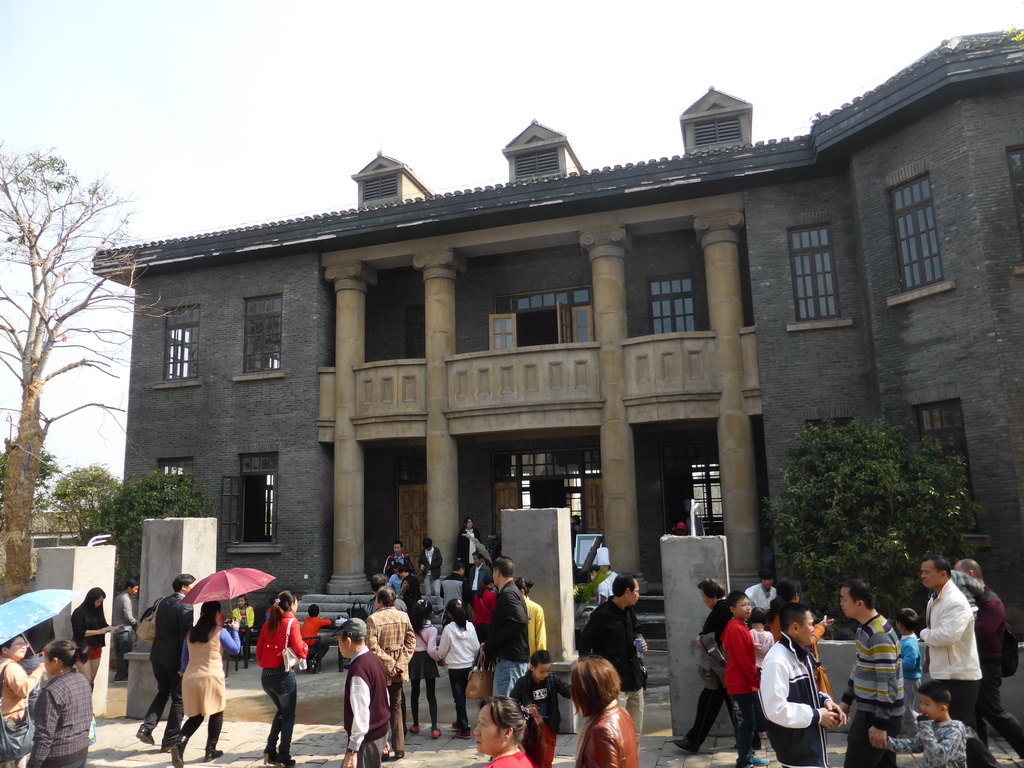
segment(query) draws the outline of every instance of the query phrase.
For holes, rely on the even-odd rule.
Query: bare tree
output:
[[[44,389],[51,380],[86,367],[107,373],[128,333],[109,326],[109,310],[131,312],[133,275],[129,255],[116,284],[92,274],[92,259],[97,249],[112,247],[125,238],[128,214],[124,212],[126,200],[118,195],[103,177],[83,185],[69,170],[65,161],[53,153],[7,154],[0,148],[0,375],[12,374],[21,388],[21,404],[13,439],[4,439],[8,465],[2,496],[3,540],[6,557],[4,596],[7,600],[25,591],[31,576],[31,526],[34,492],[39,474],[42,449],[50,427],[60,419],[88,407],[111,408],[102,402],[62,402],[52,416],[42,405]]]

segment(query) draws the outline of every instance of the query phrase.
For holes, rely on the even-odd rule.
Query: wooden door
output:
[[[493,487],[494,489],[494,511],[495,531],[500,534],[501,515],[500,512],[504,509],[516,509],[520,507],[519,485],[518,482],[495,482]]]
[[[419,554],[422,550],[422,540],[426,536],[427,526],[427,486],[423,484],[404,484],[398,486],[398,538],[402,540],[405,552],[409,554],[412,559],[414,572],[417,572],[416,566]]]
[[[601,478],[584,478],[583,482],[584,500],[583,521],[585,533],[604,533],[603,492],[603,483]]]

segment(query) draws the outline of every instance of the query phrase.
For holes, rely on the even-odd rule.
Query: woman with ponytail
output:
[[[183,753],[190,738],[199,728],[205,717],[209,716],[206,748],[204,762],[209,762],[222,756],[223,752],[217,749],[226,704],[225,681],[223,663],[224,651],[230,656],[237,654],[241,648],[237,622],[233,620],[225,628],[220,601],[209,601],[202,604],[199,618],[183,646],[181,657],[183,712],[187,718],[176,741],[171,748],[170,755],[174,768],[183,768]]]
[[[296,681],[294,671],[285,670],[283,652],[287,646],[301,659],[307,658],[307,647],[301,636],[300,626],[294,615],[298,601],[292,593],[283,590],[268,610],[268,617],[261,630],[256,649],[257,662],[262,669],[262,686],[277,708],[264,754],[264,764],[293,768],[296,761],[290,757],[291,740],[296,716]]]
[[[499,696],[482,699],[475,733],[477,752],[490,757],[488,768],[538,768],[544,759],[543,728],[542,720],[535,706],[523,707],[509,696]]]

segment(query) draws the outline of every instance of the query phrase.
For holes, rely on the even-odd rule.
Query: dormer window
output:
[[[370,201],[393,198],[397,197],[398,183],[398,174],[390,176],[366,180],[363,185],[363,192],[362,196],[364,201]]]
[[[738,116],[725,119],[717,119],[700,121],[694,124],[694,142],[697,147],[730,143],[739,143],[742,138],[740,123]]]
[[[523,154],[515,156],[515,175],[517,179],[558,174],[560,170],[557,148],[536,152]]]
[[[509,176],[511,182],[533,180],[561,176],[582,172],[580,164],[565,135],[540,124],[535,120],[502,150],[509,162]]]
[[[392,204],[422,198],[432,197],[431,191],[420,181],[411,168],[397,160],[379,153],[373,161],[352,177],[358,183],[358,206]]]
[[[680,119],[686,152],[742,146],[751,144],[752,104],[711,88],[707,93],[684,111]]]

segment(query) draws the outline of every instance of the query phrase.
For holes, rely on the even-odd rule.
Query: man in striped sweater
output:
[[[851,704],[856,703],[856,712],[851,721],[846,754],[844,768],[873,768],[877,766],[896,768],[895,753],[873,747],[870,738],[884,733],[890,736],[898,734],[904,709],[902,668],[899,635],[885,618],[874,610],[874,597],[867,582],[861,579],[852,579],[844,582],[840,590],[840,606],[844,614],[859,623],[856,638],[856,659],[840,705],[844,713],[850,713]]]

